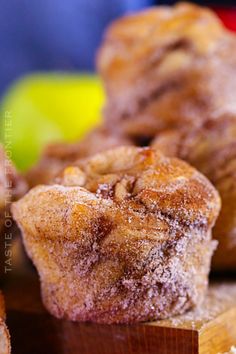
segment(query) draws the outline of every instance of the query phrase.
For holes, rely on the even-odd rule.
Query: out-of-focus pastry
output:
[[[130,136],[142,136],[151,138],[159,131],[164,129],[184,126],[193,127],[198,126],[210,119],[215,120],[224,115],[236,115],[236,102],[235,98],[236,86],[236,56],[231,54],[236,52],[236,36],[225,29],[216,15],[208,9],[185,3],[181,3],[171,7],[155,7],[133,15],[122,18],[114,22],[108,30],[98,56],[97,64],[104,83],[107,95],[107,103],[104,111],[107,125]]]
[[[213,230],[213,237],[220,241],[218,247],[213,259],[213,268],[217,270],[236,270],[236,120],[224,118],[222,120],[206,123],[204,127],[193,131],[187,129],[167,131],[159,134],[152,144],[155,148],[159,149],[168,156],[174,157],[178,157],[187,161],[208,177],[220,193],[222,201],[222,208],[219,217]]]
[[[0,277],[4,275],[7,264],[5,263],[7,259],[4,254],[10,250],[5,246],[9,245],[9,237],[11,238],[12,225],[12,221],[10,211],[10,207],[11,203],[21,197],[27,190],[27,185],[23,177],[19,175],[9,158],[7,158],[6,154],[2,145],[0,145]]]
[[[119,147],[78,162],[77,166],[67,167],[58,178],[58,184],[38,186],[34,188],[19,201],[13,204],[12,209],[14,217],[22,231],[25,246],[40,275],[43,301],[48,310],[58,318],[65,318],[76,321],[92,321],[102,323],[125,323],[160,319],[180,314],[202,302],[207,286],[210,263],[215,244],[211,237],[211,230],[219,213],[220,201],[218,193],[206,178],[186,163],[177,159],[169,159],[151,148]]]
[[[74,143],[56,143],[48,145],[45,149],[38,163],[26,173],[26,178],[30,187],[33,187],[40,184],[46,184],[52,181],[59,172],[69,164],[73,164],[76,160],[87,157],[105,150],[124,145],[131,145],[131,141],[121,135],[115,134],[108,130],[104,125],[95,129],[82,140]]]
[[[7,158],[2,145],[0,145],[0,232],[2,232],[6,218],[9,218],[9,207],[11,202],[16,200],[24,194],[27,190],[27,186],[25,180],[17,172],[11,161]]]
[[[5,323],[6,313],[5,315],[5,310],[4,299],[2,294],[0,291],[0,353],[3,354],[10,354],[11,350],[10,339],[9,333]]]

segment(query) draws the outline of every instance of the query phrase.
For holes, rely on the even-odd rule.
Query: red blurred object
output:
[[[228,29],[235,31],[236,31],[236,7],[234,8],[227,8],[215,7],[217,8],[213,8],[213,9],[218,15]]]

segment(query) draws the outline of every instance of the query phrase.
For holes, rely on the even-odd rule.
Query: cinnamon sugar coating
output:
[[[65,318],[75,321],[92,321],[102,323],[127,323],[160,319],[180,314],[202,302],[207,287],[210,262],[215,245],[211,238],[211,230],[219,213],[220,201],[218,193],[206,178],[186,163],[179,160],[166,158],[160,153],[149,148],[122,147],[104,152],[79,162],[76,166],[67,167],[57,180],[57,184],[37,186],[19,201],[13,204],[12,209],[14,217],[21,229],[25,246],[40,275],[43,302],[49,311],[58,318]]]
[[[220,214],[213,231],[214,238],[218,240],[219,244],[213,259],[213,268],[216,270],[236,270],[236,119],[225,118],[216,122],[209,122],[199,129],[192,131],[186,129],[167,131],[159,134],[153,142],[153,147],[158,149],[168,156],[177,157],[186,160],[209,178],[219,192],[222,200],[222,206]]]
[[[103,126],[96,128],[88,134],[82,140],[72,143],[63,142],[50,144],[45,148],[39,161],[26,173],[26,178],[31,188],[39,184],[47,184],[52,181],[58,173],[68,165],[74,163],[79,159],[84,158],[103,151],[123,145],[131,145],[129,139],[114,133],[106,128],[107,127]]]
[[[225,114],[236,115],[236,102],[234,93],[236,92],[236,59],[233,54],[236,50],[236,36],[225,29],[216,15],[208,9],[191,4],[180,3],[172,7],[164,6],[155,7],[120,19],[112,23],[105,36],[104,41],[98,55],[97,66],[103,80],[107,94],[107,103],[104,111],[107,124],[130,136],[153,136],[158,132],[164,129],[187,126],[192,128],[200,125],[209,119],[217,119]]]

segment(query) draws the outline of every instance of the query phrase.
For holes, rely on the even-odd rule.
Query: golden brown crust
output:
[[[86,136],[80,141],[73,143],[64,143],[66,142],[50,144],[46,147],[38,163],[26,173],[26,178],[31,188],[40,184],[47,184],[53,180],[61,170],[65,168],[69,164],[75,163],[79,159],[84,158],[108,149],[123,145],[130,145],[131,143],[128,139],[122,136],[115,134],[107,129],[104,125],[95,129]]]
[[[5,323],[5,319],[6,315],[5,312],[5,307],[3,295],[2,294],[0,290],[0,353],[3,354],[10,354],[11,350],[10,341],[10,336],[7,328]]]
[[[236,89],[236,84],[234,79],[236,72],[236,61],[232,53],[236,48],[236,37],[224,28],[215,14],[208,9],[185,3],[181,3],[171,7],[156,7],[115,21],[108,30],[98,56],[98,69],[104,81],[108,97],[105,112],[107,124],[130,136],[154,136],[158,131],[169,128],[187,126],[193,127],[201,125],[205,120],[218,118],[225,114],[236,114],[236,101],[233,93]]]
[[[169,159],[157,152],[147,148],[121,147],[78,162],[77,166],[67,167],[58,179],[58,185],[40,186],[33,189],[12,207],[14,217],[23,232],[23,238],[28,253],[39,271],[42,288],[43,301],[50,312],[56,316],[73,320],[92,321],[103,323],[124,323],[151,320],[168,317],[185,311],[201,302],[206,290],[211,256],[215,245],[211,238],[211,229],[214,224],[220,208],[220,200],[218,194],[206,178],[188,165],[177,159]]]
[[[236,123],[235,119],[229,119],[225,118],[216,122],[208,122],[205,126],[198,130],[190,131],[186,129],[169,131],[159,134],[153,143],[153,146],[168,156],[178,157],[187,161],[197,168],[210,179],[220,193],[222,201],[222,208],[220,214],[213,231],[213,236],[219,241],[219,245],[213,259],[213,268],[217,270],[236,270],[236,172]]]

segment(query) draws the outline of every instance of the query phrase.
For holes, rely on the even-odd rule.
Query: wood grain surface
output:
[[[46,312],[41,302],[39,282],[36,271],[26,257],[18,237],[13,243],[13,259],[12,270],[6,276],[2,285],[7,307],[7,322],[11,336],[12,346],[12,354],[116,354],[152,354],[156,353],[165,354],[214,354],[227,352],[232,345],[236,343],[236,280],[221,284],[213,284],[205,303],[202,308],[170,320],[132,325],[99,325],[88,323],[75,323],[56,319]]]

